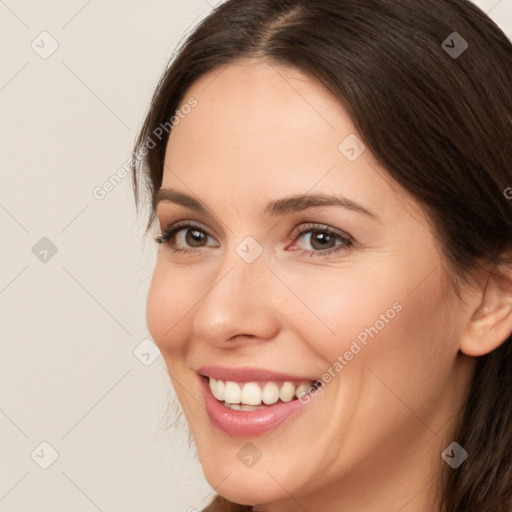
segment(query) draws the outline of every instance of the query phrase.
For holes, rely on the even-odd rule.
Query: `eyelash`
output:
[[[307,255],[312,257],[317,256],[325,256],[348,250],[353,244],[353,239],[349,236],[335,231],[325,225],[319,224],[308,224],[300,229],[296,229],[290,237],[290,239],[294,240],[310,233],[320,232],[329,235],[342,242],[341,244],[325,250],[316,250],[296,249],[302,255]],[[193,249],[185,249],[173,246],[169,243],[178,232],[186,228],[199,231],[208,237],[208,233],[200,226],[188,221],[178,222],[164,230],[155,237],[155,241],[160,244],[168,244],[174,253],[189,253],[196,251]],[[196,249],[203,249],[201,247]]]

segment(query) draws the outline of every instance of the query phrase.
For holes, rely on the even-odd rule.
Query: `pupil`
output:
[[[187,242],[191,245],[193,245],[198,242],[200,244],[201,240],[202,242],[203,233],[197,230],[189,230],[187,234]]]
[[[330,235],[327,234],[322,232],[316,232],[316,234],[313,238],[314,243],[318,242],[321,247],[319,248],[325,248],[325,244],[326,245],[330,243],[331,239]]]

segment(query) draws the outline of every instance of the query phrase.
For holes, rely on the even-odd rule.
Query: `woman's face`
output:
[[[441,453],[451,441],[450,432],[467,388],[472,368],[469,358],[459,355],[458,336],[468,316],[447,286],[441,256],[428,223],[417,203],[389,177],[367,148],[362,150],[346,110],[320,85],[298,71],[254,60],[229,65],[203,76],[186,93],[182,105],[195,98],[194,108],[184,108],[168,142],[161,196],[156,210],[162,231],[178,222],[189,223],[160,246],[147,302],[147,325],[162,353],[196,443],[206,477],[217,492],[238,503],[275,503],[269,510],[316,509],[323,503],[341,503],[358,511],[376,495],[381,496],[379,510],[385,510],[385,498],[393,505],[418,502],[442,464]],[[297,384],[322,380],[322,388],[297,400],[289,400]],[[258,410],[235,410],[220,403],[242,401],[252,403],[263,402]],[[219,401],[209,390],[208,375],[223,382],[214,385]]]

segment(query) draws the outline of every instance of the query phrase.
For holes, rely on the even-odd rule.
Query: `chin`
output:
[[[251,468],[246,468],[237,458],[236,463],[222,463],[219,458],[214,456],[212,460],[201,460],[204,474],[206,479],[215,492],[232,502],[242,505],[254,505],[273,502],[284,498],[289,495],[284,493],[283,488],[289,489],[285,482],[282,487],[276,482],[272,485],[273,479],[266,470],[267,468],[262,465],[257,464]],[[294,493],[293,489],[288,492]]]

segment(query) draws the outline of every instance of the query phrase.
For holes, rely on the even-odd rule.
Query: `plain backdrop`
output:
[[[0,173],[0,223],[1,227],[0,282],[1,352],[0,365],[0,511],[5,512],[109,512],[171,512],[201,510],[214,494],[205,480],[185,426],[171,426],[175,411],[167,406],[174,398],[163,360],[149,336],[145,316],[145,302],[157,248],[150,238],[142,240],[145,217],[136,215],[130,179],[118,170],[125,164],[157,80],[179,42],[218,3],[213,0],[133,0],[49,0],[42,2],[23,0],[0,0]],[[481,0],[477,2],[512,39],[512,0]],[[121,178],[115,187],[104,185],[114,173]]]

